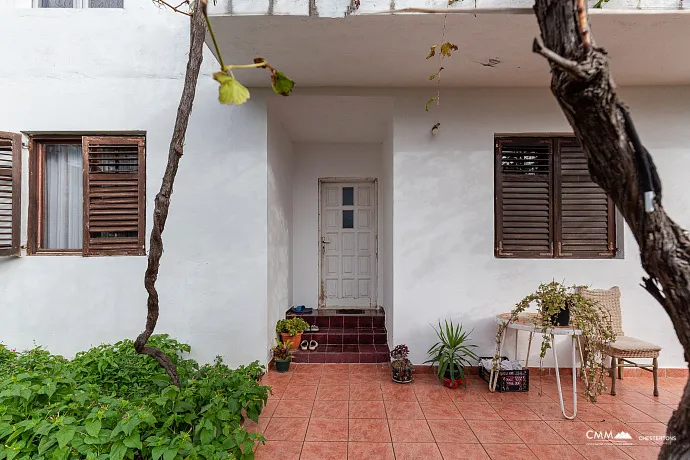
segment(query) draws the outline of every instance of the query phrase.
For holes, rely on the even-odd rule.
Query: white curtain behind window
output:
[[[83,195],[82,154],[81,145],[66,145],[52,144],[45,147],[45,166],[44,170],[45,182],[44,209],[44,234],[42,248],[47,249],[82,249]]]

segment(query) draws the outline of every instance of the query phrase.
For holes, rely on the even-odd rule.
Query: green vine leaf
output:
[[[431,105],[436,99],[436,97],[433,97],[427,101],[425,110],[428,112]]]
[[[454,44],[449,42],[446,42],[442,44],[440,54],[444,57],[450,57],[451,55],[451,51],[456,51],[458,50],[458,46]]]
[[[606,2],[607,4],[609,0],[598,0],[596,4],[592,7],[599,9],[603,7],[603,3]]]
[[[236,79],[224,72],[218,72],[213,74],[213,78],[220,83],[219,92],[219,101],[224,104],[234,104],[239,106],[247,101],[250,97],[249,90],[236,80]]]
[[[449,0],[448,2],[448,6],[451,6],[460,1],[461,0]]]
[[[436,52],[437,45],[436,44],[430,47],[430,51],[426,58],[427,60],[435,56]]]
[[[285,76],[282,72],[275,70],[272,74],[272,87],[275,93],[284,96],[289,96],[292,90],[295,85],[294,81]]]

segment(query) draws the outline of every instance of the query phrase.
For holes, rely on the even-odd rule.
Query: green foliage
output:
[[[289,96],[295,84],[295,83],[283,74],[282,72],[276,70],[272,72],[272,87],[275,93],[284,96]]]
[[[449,42],[446,42],[441,45],[441,50],[440,52],[442,57],[450,57],[452,51],[456,51],[459,49],[457,45],[454,44]]]
[[[309,326],[307,322],[301,318],[297,317],[295,317],[288,319],[282,319],[277,321],[276,327],[276,331],[279,335],[281,333],[286,333],[290,335],[290,336],[294,336],[305,331]]]
[[[433,328],[440,340],[429,349],[428,354],[431,358],[424,362],[437,365],[437,378],[442,382],[446,371],[449,371],[451,376],[459,376],[462,380],[464,385],[466,385],[463,366],[471,364],[470,359],[477,361],[479,359],[472,349],[477,347],[476,345],[467,343],[471,332],[464,332],[461,324],[455,325],[450,321],[446,320],[443,327],[439,321],[438,328]]]
[[[246,102],[250,97],[249,90],[233,77],[224,72],[217,72],[213,74],[213,78],[220,83],[219,92],[219,101],[223,104],[231,104],[240,105]]]
[[[282,342],[278,339],[276,339],[276,346],[272,347],[272,351],[273,357],[277,360],[291,360],[294,358],[294,354],[291,349],[292,343],[291,341]]]
[[[529,308],[532,303],[536,303],[538,310],[538,322],[537,327],[542,335],[542,341],[540,353],[541,361],[545,357],[547,352],[551,347],[550,335],[547,330],[552,327],[552,316],[557,314],[567,306],[570,311],[570,327],[582,330],[583,361],[582,366],[586,376],[586,395],[592,402],[596,402],[597,396],[607,389],[604,380],[606,373],[605,361],[606,357],[601,351],[601,347],[613,341],[615,337],[610,321],[610,317],[606,311],[598,307],[595,301],[584,296],[580,292],[581,286],[566,287],[561,283],[553,281],[539,286],[537,291],[527,296],[518,303],[511,312],[509,320],[499,326],[496,337],[497,353],[494,357],[493,364],[494,370],[498,370],[498,363],[500,359],[498,355],[499,345],[509,323],[517,320],[519,315]]]
[[[603,7],[603,3],[606,2],[607,4],[609,0],[598,0],[596,4],[592,7],[598,9]]]
[[[432,97],[427,101],[425,109],[427,113],[428,112],[431,105],[437,99],[436,97]]]
[[[219,360],[212,365],[198,366],[196,362],[182,357],[191,348],[165,336],[152,336],[149,343],[169,352],[179,367],[181,387],[172,386],[163,369],[151,358],[134,352],[131,341],[125,340],[112,345],[102,345],[77,355],[74,360],[68,361],[38,348],[22,353],[14,353],[0,345],[0,460],[96,459],[101,460],[145,459],[164,460],[197,459],[252,459],[255,440],[263,440],[260,435],[247,433],[240,424],[246,417],[255,421],[267,399],[268,387],[262,386],[253,378],[264,373],[264,368],[256,363],[232,371]]]

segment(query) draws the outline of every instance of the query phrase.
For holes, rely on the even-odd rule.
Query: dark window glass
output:
[[[347,206],[355,205],[354,204],[354,187],[343,187],[342,192],[342,205]]]
[[[42,0],[40,4],[40,8],[74,8],[73,0]]]
[[[123,8],[124,0],[89,0],[89,8]]]
[[[344,210],[342,211],[343,215],[343,228],[345,229],[350,228],[354,228],[354,211],[352,210]]]

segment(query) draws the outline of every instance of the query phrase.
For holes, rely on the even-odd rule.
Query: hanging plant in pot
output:
[[[276,338],[276,345],[272,348],[272,352],[276,369],[280,373],[288,372],[290,365],[291,360],[293,359],[292,344],[290,341],[282,342]]]
[[[309,324],[303,319],[298,317],[287,319],[282,319],[277,322],[276,327],[276,331],[281,337],[282,342],[291,342],[291,350],[296,350],[301,342],[303,332],[309,328]]]
[[[467,383],[464,371],[464,366],[472,364],[470,360],[476,361],[479,359],[473,350],[477,345],[467,343],[470,333],[464,332],[461,324],[455,325],[447,320],[443,327],[439,321],[438,328],[433,328],[440,340],[430,348],[428,352],[430,358],[424,363],[430,363],[436,367],[436,374],[439,381],[449,388],[456,388],[460,384],[466,387]]]
[[[408,346],[401,344],[395,347],[390,353],[391,359],[392,381],[403,384],[412,382],[413,378],[412,379],[413,366],[410,360],[407,358],[409,351]]]

